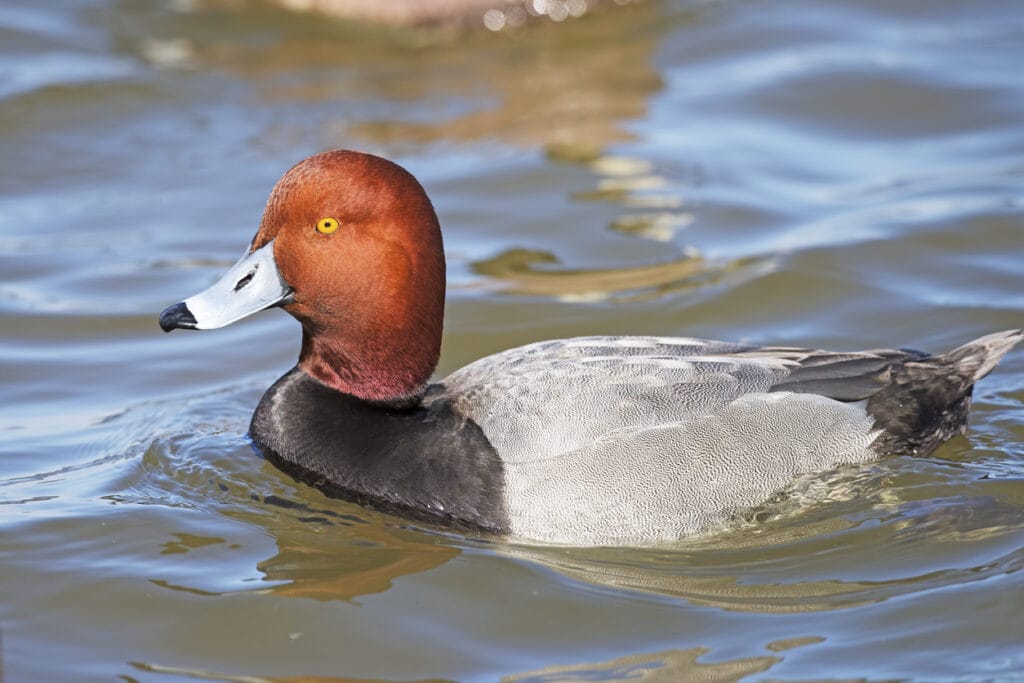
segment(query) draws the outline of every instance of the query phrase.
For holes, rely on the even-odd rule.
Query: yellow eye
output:
[[[336,218],[326,217],[318,220],[316,227],[317,231],[326,235],[335,232],[339,226],[339,222]]]

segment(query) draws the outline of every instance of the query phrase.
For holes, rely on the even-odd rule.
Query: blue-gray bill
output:
[[[220,328],[261,310],[290,303],[293,296],[293,290],[285,281],[278,270],[273,251],[274,240],[270,240],[266,245],[247,253],[216,282],[205,290],[164,310],[159,317],[160,326],[166,332],[176,329],[196,329],[203,330]]]

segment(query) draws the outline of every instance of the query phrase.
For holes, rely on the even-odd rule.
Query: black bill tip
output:
[[[165,332],[169,332],[174,329],[196,329],[197,322],[192,313],[184,302],[180,302],[164,310],[159,317],[159,322],[160,326]]]

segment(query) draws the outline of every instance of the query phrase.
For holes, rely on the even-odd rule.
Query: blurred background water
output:
[[[936,351],[1024,321],[1024,15],[1018,2],[649,0],[517,23],[513,13],[457,23],[394,27],[251,2],[58,0],[0,3],[0,674],[5,681],[457,681],[1024,680],[1024,353],[1015,352],[978,388],[972,430],[927,458],[900,457],[815,478],[729,532],[654,549],[540,548],[437,532],[327,498],[287,478],[252,452],[245,429],[260,394],[298,355],[298,327],[286,314],[273,310],[221,331],[163,336],[155,321],[160,310],[207,285],[240,254],[256,228],[267,193],[284,169],[316,150],[347,146],[387,155],[417,174],[436,204],[445,231],[450,280],[442,374],[493,351],[538,339],[592,333],[673,334],[837,348],[912,346]]]

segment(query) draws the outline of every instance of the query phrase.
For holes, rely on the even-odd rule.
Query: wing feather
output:
[[[868,398],[886,385],[892,365],[921,354],[884,350],[855,353],[836,353],[787,347],[765,347],[687,338],[645,337],[585,337],[541,342],[497,353],[468,365],[444,379],[445,395],[460,403],[462,412],[478,423],[508,462],[532,461],[587,447],[602,435],[616,430],[648,427],[693,419],[714,412],[745,395],[787,392],[818,395],[850,403]]]

